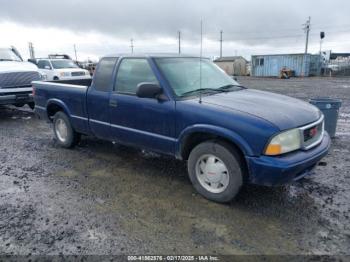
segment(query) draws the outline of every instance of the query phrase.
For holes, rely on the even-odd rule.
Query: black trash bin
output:
[[[322,98],[313,98],[315,99],[310,99],[310,103],[314,105],[320,109],[324,115],[325,119],[325,130],[329,133],[330,137],[334,138],[335,136],[337,123],[339,112],[339,110],[341,106],[342,101],[340,99]]]

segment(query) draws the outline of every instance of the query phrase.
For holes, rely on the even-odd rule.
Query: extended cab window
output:
[[[111,88],[112,78],[114,66],[118,58],[114,57],[109,57],[111,58],[104,58],[100,61],[97,69],[95,73],[94,84],[95,89],[101,91],[107,92],[112,89]]]
[[[137,85],[142,82],[149,82],[158,83],[158,82],[151,68],[146,59],[128,58],[127,59],[123,59],[119,67],[117,75],[116,86],[116,91],[120,93],[136,94]]]

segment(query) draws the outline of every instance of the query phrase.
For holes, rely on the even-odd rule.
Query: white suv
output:
[[[78,67],[72,60],[66,59],[37,59],[37,65],[40,72],[46,75],[48,81],[55,80],[64,80],[85,79],[91,79],[89,71]]]

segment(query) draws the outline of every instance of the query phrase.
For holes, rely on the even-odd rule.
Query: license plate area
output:
[[[29,98],[29,94],[20,94],[16,95],[16,101],[20,102],[23,101],[27,101]]]

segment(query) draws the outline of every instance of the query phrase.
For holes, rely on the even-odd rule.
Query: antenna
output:
[[[202,86],[202,51],[203,35],[203,23],[201,19],[200,24],[200,52],[199,69],[199,80],[200,86],[199,99],[199,103],[202,103],[202,90],[201,92]]]

